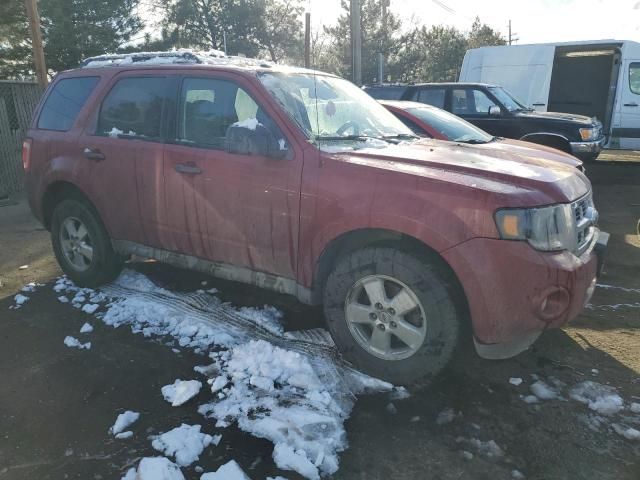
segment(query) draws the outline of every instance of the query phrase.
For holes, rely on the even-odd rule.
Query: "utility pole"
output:
[[[43,48],[39,13],[38,12],[36,0],[25,0],[25,2],[31,35],[34,60],[36,75],[39,86],[44,89],[48,85],[48,80]]]
[[[352,79],[355,84],[359,86],[362,84],[361,63],[361,17],[360,0],[350,0],[350,15],[351,37],[352,61]]]
[[[511,19],[509,19],[508,28],[508,44],[511,45],[513,44],[511,43],[518,41],[518,38],[512,32],[512,24]]]
[[[310,12],[305,12],[305,39],[304,60],[304,64],[305,68],[310,68],[311,62],[310,63],[311,37],[310,19],[311,15]]]

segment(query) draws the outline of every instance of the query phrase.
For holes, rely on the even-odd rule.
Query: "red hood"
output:
[[[580,162],[555,150],[536,146],[532,148],[525,142],[509,141],[479,145],[462,144],[432,139],[424,139],[414,142],[387,146],[383,148],[365,148],[336,155],[336,159],[439,180],[510,196],[519,205],[529,205],[572,201],[588,193],[591,187],[588,179],[575,166]]]

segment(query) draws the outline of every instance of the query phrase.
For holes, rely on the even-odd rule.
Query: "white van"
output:
[[[503,86],[524,103],[537,110],[573,113],[596,117],[602,121],[607,139],[606,148],[640,149],[640,43],[629,41],[600,40],[592,41],[485,47],[466,51],[459,82],[480,82]]]

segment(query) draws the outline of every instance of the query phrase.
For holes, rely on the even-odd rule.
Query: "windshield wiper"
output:
[[[493,140],[493,139],[486,141],[487,140],[473,139],[470,139],[466,140],[453,140],[458,143],[473,144],[471,145],[483,144],[488,143]]]
[[[396,134],[392,135],[384,135],[382,138],[386,140],[389,139],[400,139],[398,140],[407,139],[417,139],[421,138],[417,135],[411,134]]]
[[[358,135],[333,136],[325,135],[317,136],[316,135],[315,140],[328,141],[335,141],[348,140],[346,141],[355,140],[361,140],[374,139],[386,141],[385,137],[380,136]]]

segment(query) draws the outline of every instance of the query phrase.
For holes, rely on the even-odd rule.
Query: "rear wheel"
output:
[[[457,344],[461,320],[456,307],[452,275],[439,258],[427,260],[392,248],[367,248],[342,257],[328,278],[324,293],[324,309],[332,337],[345,358],[366,373],[396,384],[410,384],[431,379],[442,370],[451,358]]]
[[[110,239],[95,210],[83,202],[75,199],[66,199],[59,203],[53,211],[51,225],[52,245],[58,262],[65,274],[79,286],[86,287],[95,287],[115,279],[122,269],[123,259],[113,250]]]

